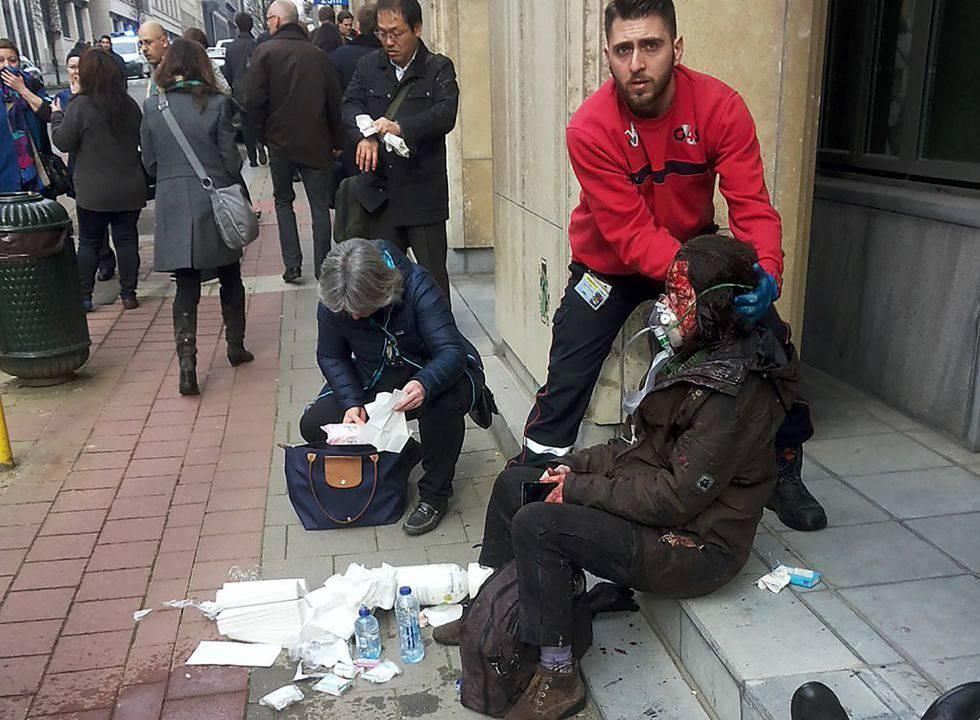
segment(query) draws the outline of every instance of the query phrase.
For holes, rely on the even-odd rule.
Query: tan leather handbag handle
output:
[[[335,517],[322,505],[315,491],[313,468],[313,464],[317,456],[316,453],[308,453],[308,475],[311,493],[316,503],[321,510],[329,519],[338,524],[343,525],[349,525],[359,520],[369,508],[376,492],[378,481],[378,463],[379,457],[376,453],[369,456],[373,464],[374,474],[370,495],[365,505],[359,513],[355,516],[346,520],[342,520]],[[324,464],[328,461],[330,456],[324,457]]]

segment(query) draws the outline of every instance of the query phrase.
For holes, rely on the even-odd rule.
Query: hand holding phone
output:
[[[556,481],[527,481],[522,484],[522,506],[534,502],[543,502],[560,483]]]

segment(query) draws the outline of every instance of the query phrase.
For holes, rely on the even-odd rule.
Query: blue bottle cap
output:
[[[411,588],[407,586],[401,586],[399,589],[399,594],[404,596],[412,594],[411,593]]]
[[[359,610],[359,616],[362,617],[367,617],[371,615],[371,612],[366,606],[362,605]]]

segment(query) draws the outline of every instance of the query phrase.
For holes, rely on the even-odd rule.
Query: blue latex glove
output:
[[[757,263],[753,267],[758,281],[755,289],[735,297],[734,304],[739,315],[753,323],[757,323],[764,318],[779,295],[779,288],[775,278]]]

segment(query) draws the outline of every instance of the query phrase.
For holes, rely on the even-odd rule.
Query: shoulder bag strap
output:
[[[418,77],[413,77],[402,83],[397,90],[389,106],[386,111],[384,116],[393,121],[394,117],[401,105],[411,86]]]
[[[162,88],[158,88],[158,107],[182,151],[206,190],[210,190],[213,186],[213,181],[209,177],[171,111],[165,92]]]

